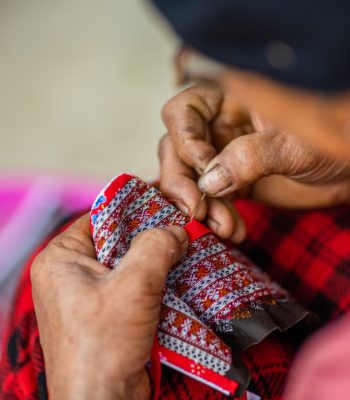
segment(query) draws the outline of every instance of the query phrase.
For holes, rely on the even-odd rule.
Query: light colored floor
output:
[[[145,178],[153,176],[157,171],[156,149],[158,140],[164,130],[160,118],[161,105],[174,93],[171,64],[173,54],[177,42],[161,20],[150,11],[144,0],[61,0],[57,1],[35,0],[2,0],[0,4],[0,171],[24,170],[35,171],[63,171],[106,178],[125,171],[138,174]]]

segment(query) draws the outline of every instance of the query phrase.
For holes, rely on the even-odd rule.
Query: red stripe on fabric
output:
[[[90,222],[93,217],[101,212],[113,199],[118,191],[121,189],[134,177],[128,174],[122,174],[110,182],[106,188],[101,192],[95,200],[94,205],[96,201],[102,193],[106,199],[102,202],[95,208],[91,209],[90,214]],[[93,233],[93,226],[91,223],[91,233]]]
[[[151,363],[150,372],[150,376],[152,380],[152,390],[153,388],[152,399],[154,400],[158,400],[160,395],[161,376],[160,351],[158,341],[156,336],[155,336],[150,356]]]
[[[206,234],[211,232],[210,229],[205,226],[198,221],[193,219],[193,220],[187,223],[184,227],[188,235],[190,243],[194,241],[200,237],[205,235]]]
[[[236,382],[209,369],[200,364],[162,346],[158,345],[160,361],[166,365],[171,366],[194,379],[203,383],[205,382],[209,386],[215,388],[223,393],[230,395],[234,395],[240,385]]]
[[[134,177],[128,174],[122,174],[112,181],[110,185],[106,188],[105,193],[106,198],[107,196],[107,204],[112,200],[117,192],[127,184],[130,180],[134,178]]]

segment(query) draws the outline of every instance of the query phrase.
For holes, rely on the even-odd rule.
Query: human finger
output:
[[[88,277],[93,279],[108,274],[108,269],[96,260],[96,255],[92,238],[90,231],[90,217],[88,213],[76,220],[76,221],[63,232],[54,237],[47,245],[37,256],[34,261],[31,268],[31,280],[34,287],[38,286],[37,283],[41,281],[40,286],[45,287],[50,285],[49,283],[52,279],[57,280],[57,272],[61,277],[67,273],[72,279],[83,277]]]
[[[161,140],[159,146],[160,176],[160,188],[163,194],[170,199],[173,199],[178,209],[179,209],[187,215],[191,217],[199,204],[199,208],[196,212],[196,219],[201,220],[204,218],[207,212],[206,201],[201,202],[202,194],[198,188],[194,171],[182,162],[177,155],[171,138],[169,135],[165,135]]]
[[[217,199],[215,198],[208,198],[208,214],[206,220],[208,226],[212,229],[215,234],[224,239],[230,239],[235,243],[240,243],[244,238],[246,233],[245,224],[243,220],[233,205],[232,200],[224,198]]]
[[[230,142],[240,136],[252,133],[258,131],[252,126],[251,113],[238,102],[234,93],[230,91],[226,91],[219,112],[210,126],[212,143],[218,152],[219,152]]]
[[[216,150],[210,143],[209,124],[216,116],[219,111],[223,97],[221,90],[214,86],[202,85],[190,88],[182,92],[167,102],[162,111],[162,117],[165,125],[173,141],[176,152],[181,160],[187,165],[195,169],[200,175],[208,163],[216,154]]]
[[[219,155],[210,161],[198,182],[199,189],[210,196],[221,197],[233,192],[257,181],[263,177],[276,173],[283,173],[287,172],[289,159],[281,155],[280,152],[284,144],[284,137],[273,131],[256,133],[239,137],[228,144]]]
[[[157,228],[149,230],[137,236],[132,242],[130,249],[124,257],[116,270],[112,271],[112,278],[118,279],[118,274],[122,273],[130,277],[133,282],[143,291],[144,295],[160,295],[163,289],[168,272],[170,268],[183,254],[188,246],[188,237],[186,231],[181,226],[169,226],[162,228]]]
[[[83,255],[94,258],[96,257],[95,252],[94,246],[90,229],[90,217],[89,213],[87,213],[78,219],[62,233],[58,235],[51,241],[51,245],[68,250],[74,251],[78,252]]]
[[[306,141],[328,155],[348,159],[349,155],[349,122],[350,98],[348,93],[325,97],[323,94],[300,90],[283,84],[258,74],[245,71],[235,71],[231,70],[220,75],[220,82],[227,90],[235,92],[242,103],[248,105],[276,127],[285,129]]]

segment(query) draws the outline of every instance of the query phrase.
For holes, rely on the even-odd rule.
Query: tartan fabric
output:
[[[350,206],[341,206],[319,210],[305,211],[278,209],[250,200],[238,200],[235,205],[247,224],[248,237],[239,248],[275,280],[288,290],[295,299],[319,316],[323,323],[341,315],[350,309]]]
[[[288,335],[272,334],[257,345],[246,350],[242,357],[250,372],[252,385],[252,391],[259,394],[263,400],[282,400],[286,377],[295,355],[295,348]]]
[[[26,263],[17,291],[11,315],[5,333],[1,355],[0,364],[0,400],[48,400],[46,385],[43,356],[40,344],[37,324],[32,297],[32,291],[30,279],[30,267],[37,254],[45,248],[49,240],[47,240],[43,245],[39,247]],[[60,233],[63,229],[59,229],[56,234]]]
[[[349,310],[349,265],[350,250],[348,245],[350,237],[349,207],[345,206],[316,211],[290,211],[277,209],[249,200],[240,200],[235,203],[247,223],[248,236],[241,248],[251,259],[262,267],[276,280],[289,290],[294,297],[320,315],[325,322]],[[26,263],[6,332],[0,365],[0,400],[43,400],[47,398],[43,360],[38,338],[37,325],[32,302],[29,274],[30,266],[35,255]],[[258,345],[252,347],[245,352],[243,358],[250,371],[253,388],[260,392],[264,400],[281,400],[285,377],[293,356],[293,350],[290,344],[283,343],[281,337],[269,337]],[[166,400],[225,399],[224,395],[167,368],[162,375],[161,398]]]
[[[262,341],[261,343],[246,350],[242,357],[250,372],[252,392],[259,394],[263,400],[282,400],[285,383],[286,375],[294,358],[295,350],[289,341],[279,335],[273,334]],[[228,398],[219,392],[204,385],[184,375],[178,373],[168,368],[164,368],[162,376],[161,387],[160,400],[224,400]]]

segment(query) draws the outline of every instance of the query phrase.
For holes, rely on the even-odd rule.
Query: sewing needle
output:
[[[204,200],[206,196],[206,194],[204,193],[201,198],[194,211],[191,217],[190,218],[190,222],[194,219],[199,209],[201,204]]]

